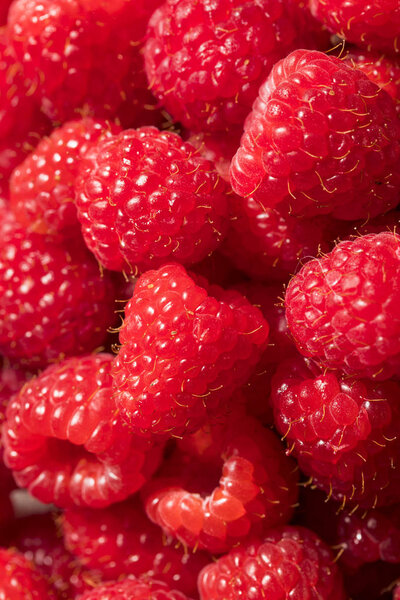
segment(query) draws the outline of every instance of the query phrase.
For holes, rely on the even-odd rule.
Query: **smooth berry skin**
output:
[[[400,375],[400,314],[399,303],[400,237],[397,233],[383,232],[378,234],[370,234],[340,243],[327,255],[309,262],[291,279],[286,292],[285,301],[288,326],[299,351],[305,356],[313,359],[325,368],[337,368],[348,374],[378,380]]]
[[[84,118],[79,120],[67,122],[61,127],[54,130],[49,137],[42,139],[35,150],[13,171],[10,182],[10,206],[18,221],[30,231],[42,234],[49,234],[64,238],[80,235],[80,226],[77,216],[75,201],[75,182],[81,159],[90,146],[101,139],[106,138],[120,131],[118,126],[106,121]]]
[[[265,428],[255,419],[239,413],[228,417],[223,425],[207,427],[193,435],[192,439],[185,437],[179,450],[167,460],[162,470],[143,491],[146,511],[151,520],[161,526],[165,533],[173,536],[190,548],[201,549],[217,554],[225,553],[238,544],[244,543],[253,536],[260,537],[270,528],[288,522],[298,497],[296,464],[282,454],[282,448],[275,434]]]
[[[155,100],[148,91],[141,49],[148,19],[160,2],[156,0],[131,2],[126,0],[118,0],[111,3],[103,0],[16,0],[10,10],[8,20],[8,34],[14,53],[23,65],[24,78],[31,83],[31,89],[44,111],[52,120],[60,122],[86,115],[102,118],[119,118],[126,126],[153,122]]]
[[[346,40],[369,50],[396,55],[400,54],[400,7],[397,0],[377,0],[365,2],[365,0],[310,0],[311,13],[334,33]]]
[[[301,470],[312,479],[313,483],[344,506],[361,506],[368,509],[398,503],[400,499],[400,471],[398,467],[400,444],[397,433],[400,421],[400,408],[398,402],[399,384],[393,381],[377,382],[355,379],[335,373],[321,374],[307,366],[306,362],[299,358],[281,364],[272,382],[271,400],[274,411],[275,425],[285,439],[291,454],[298,460]]]
[[[120,579],[128,575],[152,577],[165,582],[171,587],[194,598],[197,593],[197,576],[201,569],[212,560],[210,555],[200,551],[192,552],[177,544],[176,539],[163,533],[161,529],[148,519],[138,497],[133,497],[107,508],[94,511],[88,508],[67,509],[63,514],[62,523],[65,545],[79,560],[86,569],[101,573],[103,581]]]
[[[269,327],[259,311],[237,292],[223,290],[217,286],[210,286],[209,290],[196,284],[181,265],[171,264],[154,271],[148,271],[137,281],[133,297],[126,306],[124,323],[120,331],[121,347],[113,365],[114,391],[115,400],[133,431],[149,437],[179,435],[186,431],[193,431],[224,408],[232,393],[248,379],[266,345]]]
[[[394,208],[398,203],[400,184],[399,168],[400,160],[400,124],[393,99],[375,84],[361,71],[336,58],[315,51],[297,50],[275,65],[267,79],[261,86],[252,111],[247,118],[241,144],[231,164],[230,177],[234,192],[245,198],[251,196],[265,208],[279,207],[292,215],[306,217],[324,214],[343,220],[352,220],[373,217]]]
[[[122,423],[112,399],[112,387],[111,371],[113,356],[104,354],[68,359],[61,363],[47,368],[37,378],[26,384],[19,394],[13,398],[7,408],[7,419],[3,427],[4,459],[7,466],[12,469],[15,480],[20,487],[26,487],[33,496],[46,503],[52,502],[60,507],[77,506],[103,507],[122,500],[139,489],[157,468],[161,452],[159,447],[154,448],[145,439],[133,437]]]
[[[147,578],[142,580],[132,577],[116,583],[111,582],[97,587],[91,591],[84,593],[79,600],[190,600],[187,596],[177,591],[172,589],[165,583],[155,580]]]
[[[272,530],[264,538],[239,549],[235,549],[204,569],[199,579],[200,600],[234,600],[239,599],[263,600],[267,598],[273,600],[301,600],[305,598],[331,600],[342,600],[346,598],[341,576],[330,548],[312,531],[302,527],[289,526]]]
[[[125,130],[119,135],[101,141],[87,153],[81,167],[76,186],[76,199],[79,218],[87,245],[106,268],[136,272],[158,267],[172,260],[188,265],[201,261],[219,245],[227,231],[229,187],[216,172],[213,163],[202,157],[191,144],[183,142],[179,135],[169,132],[163,132],[151,127],[143,127],[137,130]]]
[[[0,295],[2,299],[0,310],[0,351],[3,355],[32,367],[44,367],[51,362],[57,361],[67,356],[84,354],[98,348],[106,338],[108,328],[115,322],[114,287],[109,274],[101,273],[98,265],[79,239],[67,247],[55,244],[48,236],[28,233],[10,219],[9,223],[1,222],[2,238],[0,244]]]
[[[23,555],[16,551],[11,549],[0,548],[0,600],[39,600],[56,600],[56,595],[46,580],[40,573]]]
[[[229,132],[236,127],[241,127],[256,97],[259,86],[276,61],[282,58],[297,47],[315,47],[317,41],[308,29],[309,24],[303,12],[295,6],[281,0],[258,0],[254,2],[234,0],[203,1],[195,3],[185,0],[167,0],[153,15],[149,23],[145,53],[146,72],[151,89],[174,118],[188,128],[199,132],[220,131]]]

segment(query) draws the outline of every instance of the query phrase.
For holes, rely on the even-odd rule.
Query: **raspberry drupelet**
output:
[[[371,234],[339,243],[331,253],[309,262],[293,277],[288,286],[285,299],[286,313],[289,329],[300,352],[306,356],[312,358],[323,367],[340,369],[348,374],[377,379],[385,379],[400,375],[400,237],[397,233],[383,232],[378,234]]]
[[[160,435],[164,436],[179,435],[188,430],[194,430],[224,408],[233,392],[248,379],[267,343],[269,327],[259,310],[251,305],[242,295],[235,291],[224,291],[218,286],[199,287],[181,265],[171,264],[154,271],[148,271],[137,281],[133,297],[126,306],[124,323],[120,332],[121,347],[113,365],[114,389],[115,400],[133,430],[148,436]]]
[[[136,272],[158,267],[171,260],[189,265],[200,261],[213,251],[222,240],[227,229],[228,213],[228,203],[230,188],[217,173],[213,163],[202,157],[191,144],[182,141],[179,135],[169,132],[162,132],[152,127],[143,127],[137,130],[126,130],[93,146],[82,162],[76,186],[76,200],[82,229],[87,245],[106,268]]]
[[[204,569],[199,578],[200,600],[265,600],[301,600],[305,599],[344,600],[346,596],[343,586],[342,578],[330,548],[312,531],[302,527],[289,526],[271,530],[264,538],[239,549],[235,549]]]
[[[112,582],[101,585],[91,591],[84,593],[79,600],[190,600],[187,596],[180,592],[172,589],[165,583],[149,578],[138,579],[131,577],[118,582]]]
[[[296,464],[284,455],[277,437],[252,417],[233,412],[222,425],[206,426],[191,437],[183,439],[181,445],[169,459],[159,473],[143,490],[146,512],[151,520],[161,526],[165,533],[173,536],[190,548],[199,548],[217,554],[226,552],[239,543],[243,543],[255,536],[259,537],[272,527],[284,524],[290,520],[298,493]]]
[[[145,51],[145,66],[150,87],[175,119],[194,131],[228,131],[230,136],[233,129],[240,129],[256,97],[260,85],[275,63],[297,47],[318,47],[318,36],[308,30],[309,20],[298,7],[284,0],[258,0],[254,1],[226,0],[192,2],[188,0],[167,0],[154,14],[150,20]]]
[[[0,598],[7,600],[48,600],[57,600],[57,596],[46,579],[40,573],[24,556],[15,550],[0,548]]]
[[[244,198],[251,197],[264,208],[278,207],[292,215],[309,217],[325,213],[342,220],[353,220],[376,216],[395,207],[399,201],[400,179],[400,124],[393,99],[368,78],[365,73],[336,58],[315,51],[297,50],[275,65],[266,81],[260,87],[259,94],[247,119],[240,146],[231,164],[231,183],[235,192]]]
[[[23,66],[24,77],[31,83],[31,88],[46,114],[53,120],[60,122],[85,114],[101,118],[119,118],[125,126],[154,123],[155,102],[148,90],[141,48],[148,20],[154,9],[160,4],[160,0],[112,0],[35,0],[15,0],[10,10],[8,20],[8,35],[15,54]]]
[[[81,158],[93,143],[121,131],[118,126],[109,122],[86,118],[68,122],[61,127],[54,130],[49,137],[42,139],[35,150],[13,171],[10,183],[10,205],[18,221],[29,230],[37,233],[57,235],[64,238],[80,235],[80,225],[77,217],[75,201],[75,182]]]
[[[119,414],[112,399],[111,372],[113,355],[100,354],[68,359],[57,365],[50,366],[36,378],[27,383],[8,405],[6,421],[3,428],[4,458],[18,485],[27,488],[33,496],[44,502],[52,502],[61,508],[76,505],[95,507],[103,507],[122,500],[139,489],[157,468],[161,455],[161,448],[152,446],[147,440],[133,436],[119,418]]]
[[[33,367],[45,366],[66,356],[83,354],[97,348],[106,339],[107,329],[115,323],[114,286],[109,274],[100,272],[98,265],[79,238],[69,248],[57,244],[47,236],[28,233],[15,223],[10,216],[10,220],[1,222],[0,261],[0,296],[2,300],[0,307],[0,352],[11,359],[21,361]]]
[[[148,519],[138,496],[104,509],[73,508],[65,511],[62,518],[62,526],[66,547],[77,556],[86,569],[101,573],[103,581],[120,579],[128,575],[153,577],[192,597],[197,594],[197,576],[201,569],[211,561],[211,556],[204,552],[198,551],[194,553],[178,545],[175,538],[163,534],[162,530]]]
[[[398,0],[376,0],[366,2],[365,0],[310,0],[311,13],[334,33],[348,41],[371,50],[382,51],[391,54],[400,54],[400,6]]]
[[[272,382],[271,402],[273,406],[276,426],[285,439],[291,453],[298,460],[300,468],[314,483],[331,497],[345,505],[369,508],[400,502],[400,442],[398,431],[400,424],[399,383],[394,381],[374,382],[367,380],[359,380],[335,373],[321,374],[310,366],[301,357],[281,364]]]

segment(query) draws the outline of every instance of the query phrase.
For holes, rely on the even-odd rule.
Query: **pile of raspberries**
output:
[[[0,17],[0,600],[400,600],[400,0],[1,0]]]

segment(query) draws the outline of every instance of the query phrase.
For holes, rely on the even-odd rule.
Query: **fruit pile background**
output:
[[[400,0],[7,0],[1,0],[0,15],[0,600],[400,600]]]

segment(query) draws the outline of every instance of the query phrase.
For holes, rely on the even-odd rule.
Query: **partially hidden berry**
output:
[[[296,50],[275,65],[267,79],[262,84],[252,110],[246,121],[240,147],[231,164],[231,183],[235,192],[245,198],[251,196],[265,208],[280,207],[290,214],[308,217],[328,213],[337,219],[350,220],[372,217],[389,210],[398,204],[400,185],[398,166],[400,162],[400,124],[393,99],[367,77],[365,73],[336,58],[316,51]]]
[[[97,587],[93,590],[85,593],[81,596],[80,600],[189,600],[187,596],[177,591],[170,588],[167,584],[150,578],[138,579],[132,577],[115,583],[111,582]]]
[[[10,183],[10,205],[18,221],[29,230],[37,233],[58,235],[63,238],[80,235],[80,226],[77,217],[75,201],[75,181],[81,159],[92,143],[118,132],[121,128],[109,122],[84,118],[80,120],[67,122],[61,127],[54,130],[49,137],[42,139],[35,150],[13,171]]]
[[[50,585],[35,567],[21,554],[15,550],[0,548],[0,598],[7,600],[48,600],[56,600],[56,595]]]
[[[346,597],[340,573],[330,549],[320,538],[311,531],[302,527],[288,526],[283,528],[273,529],[261,539],[242,548],[235,549],[204,569],[199,578],[199,587],[201,600],[235,600],[239,599],[264,600],[302,600],[306,598],[322,598],[326,600],[342,600]]]
[[[375,382],[355,379],[335,373],[321,373],[308,367],[304,359],[296,358],[281,364],[272,382],[271,402],[273,406],[276,426],[285,439],[290,452],[298,461],[303,472],[312,479],[314,485],[324,490],[328,496],[346,505],[371,508],[400,502],[400,441],[398,435],[400,419],[400,407],[398,401],[400,387],[396,381]]]
[[[297,479],[296,464],[282,454],[282,448],[275,434],[264,428],[256,419],[234,412],[220,425],[206,426],[190,438],[185,438],[158,474],[143,491],[147,513],[151,520],[161,526],[166,533],[173,536],[191,548],[202,548],[214,553],[223,553],[254,536],[259,536],[272,527],[289,522],[297,497]]]
[[[152,127],[143,127],[137,130],[126,130],[118,135],[102,140],[88,151],[81,166],[76,188],[78,215],[87,245],[106,268],[136,272],[158,267],[172,260],[188,265],[201,261],[217,247],[226,233],[228,218],[228,203],[230,188],[217,173],[212,162],[202,157],[191,144],[185,142],[175,133],[160,131]]]
[[[3,428],[4,458],[19,486],[28,488],[31,494],[43,502],[51,502],[61,507],[76,505],[96,507],[102,507],[122,500],[139,489],[157,468],[161,453],[159,447],[154,447],[144,439],[133,436],[122,423],[112,398],[111,380],[112,355],[100,354],[77,358],[66,359],[63,363],[49,367],[36,378],[27,383],[8,405],[6,421]]]
[[[115,400],[133,430],[146,435],[178,435],[187,430],[194,430],[223,408],[234,391],[246,382],[266,345],[269,328],[261,313],[236,291],[225,291],[217,286],[210,286],[208,290],[196,284],[181,265],[169,264],[156,271],[148,271],[137,281],[133,297],[126,306],[124,323],[120,333],[121,347],[113,365]]]
[[[385,379],[400,373],[400,288],[398,284],[400,268],[400,237],[397,233],[384,232],[377,234],[371,234],[341,242],[328,254],[309,262],[293,277],[288,286],[285,299],[286,313],[289,329],[298,348],[302,354],[313,359],[323,367],[340,369],[351,375],[376,379]]]

